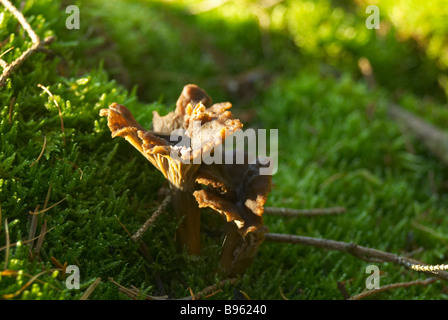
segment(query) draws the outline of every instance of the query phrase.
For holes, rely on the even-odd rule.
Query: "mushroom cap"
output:
[[[176,109],[165,116],[161,117],[157,112],[153,112],[153,131],[145,130],[134,118],[131,113],[125,106],[114,103],[107,109],[100,110],[100,116],[108,116],[108,125],[112,133],[112,137],[121,136],[129,142],[138,150],[157,168],[163,173],[165,177],[173,186],[182,190],[193,189],[195,181],[193,177],[200,165],[202,153],[213,152],[214,148],[222,144],[225,138],[243,127],[239,120],[233,118],[232,112],[228,111],[231,107],[231,103],[221,103],[211,106],[211,99],[204,91],[195,85],[186,85],[183,90],[177,102]],[[173,144],[170,137],[176,136],[174,132],[181,138],[181,144]]]

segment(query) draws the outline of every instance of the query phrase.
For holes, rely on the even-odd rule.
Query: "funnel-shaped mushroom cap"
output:
[[[163,173],[166,178],[174,187],[187,191],[192,189],[194,185],[194,176],[201,163],[201,157],[203,152],[210,152],[222,143],[224,139],[235,131],[242,128],[241,122],[233,117],[230,111],[226,111],[231,107],[231,103],[222,103],[206,108],[212,101],[203,90],[194,85],[186,85],[183,90],[177,102],[176,110],[163,117],[154,112],[153,125],[153,131],[145,130],[134,118],[129,110],[124,106],[114,103],[107,109],[102,109],[99,115],[108,117],[108,125],[112,133],[112,137],[121,136],[131,143],[138,150],[156,167]],[[174,130],[180,131],[181,144],[175,144],[169,139]],[[178,141],[179,131],[174,140]]]
[[[231,164],[220,164],[202,165],[199,169],[196,175],[196,182],[208,188],[195,191],[194,195],[200,207],[209,207],[225,215],[227,221],[234,221],[243,236],[262,227],[263,223],[262,215],[264,211],[263,207],[267,199],[267,196],[271,189],[271,175],[260,175],[260,167],[266,167],[269,165],[260,163],[258,160],[253,163],[248,163],[248,158],[245,154],[246,161],[242,164],[236,164],[235,161]],[[236,154],[237,151],[226,151]]]

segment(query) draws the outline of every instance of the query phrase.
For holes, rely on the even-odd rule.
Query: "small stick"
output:
[[[326,208],[306,209],[299,209],[283,208],[269,207],[265,207],[264,212],[265,214],[269,214],[283,216],[317,216],[337,214],[343,213],[347,210],[343,207]]]
[[[91,294],[97,287],[101,281],[101,278],[96,278],[95,280],[88,288],[83,294],[80,299],[81,300],[87,300],[88,298]]]
[[[361,259],[365,260],[374,258],[385,262],[389,262],[403,266],[407,268],[411,268],[416,265],[426,265],[419,262],[415,263],[415,260],[399,256],[398,255],[366,247],[360,246],[354,243],[348,243],[339,241],[315,238],[311,237],[301,236],[270,233],[265,233],[265,240],[270,241],[306,245],[347,252]],[[444,271],[439,271],[436,275],[440,278],[448,280],[448,273]],[[427,272],[422,270],[420,271]]]
[[[132,240],[136,242],[137,241],[139,240],[146,231],[154,222],[161,213],[164,212],[171,200],[171,196],[167,195],[161,204],[151,216],[137,232],[132,236]]]
[[[421,280],[417,280],[408,282],[398,283],[391,284],[383,286],[377,289],[368,290],[349,298],[348,300],[359,300],[374,294],[397,288],[407,288],[415,285],[426,286],[427,286],[439,280],[438,278],[427,278],[429,279]]]

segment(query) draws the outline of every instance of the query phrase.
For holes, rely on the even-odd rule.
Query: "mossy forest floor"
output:
[[[178,251],[174,239],[176,225],[171,208],[144,234],[142,246],[129,238],[162,203],[158,192],[165,182],[162,175],[122,138],[112,139],[105,118],[99,117],[99,110],[115,102],[126,105],[143,125],[149,128],[154,109],[162,115],[172,110],[184,84],[194,83],[205,89],[216,102],[231,101],[233,113],[243,121],[246,128],[279,129],[278,171],[273,177],[273,187],[266,206],[303,209],[343,206],[347,212],[335,216],[290,218],[264,217],[270,232],[310,236],[356,243],[434,264],[448,264],[448,169],[387,115],[387,107],[392,101],[446,131],[448,120],[447,98],[448,90],[448,8],[443,0],[424,1],[377,1],[381,22],[379,30],[365,28],[367,0],[245,1],[223,1],[213,8],[210,1],[89,0],[74,3],[80,8],[80,29],[66,29],[68,1],[29,0],[14,2],[41,38],[53,35],[56,39],[47,49],[32,56],[17,69],[0,90],[0,299],[80,299],[95,279],[102,279],[88,299],[130,299],[118,287],[137,288],[142,299],[146,295],[182,298],[226,279],[215,272],[218,264],[223,220],[214,212],[203,210],[202,255],[194,258]],[[266,242],[260,247],[256,260],[236,284],[228,284],[209,299],[344,299],[343,290],[352,297],[366,290],[367,265],[378,265],[381,285],[424,279],[429,276],[389,263],[361,261],[347,253],[297,245]],[[11,13],[0,6],[0,55],[9,63],[31,46],[31,40]],[[446,283],[440,280],[430,285],[395,289],[372,295],[368,299],[447,299]],[[80,267],[80,289],[68,289],[58,263]],[[376,87],[370,87],[358,64],[362,61],[371,63]],[[27,241],[36,222],[35,241]],[[65,127],[62,132],[58,104]]]

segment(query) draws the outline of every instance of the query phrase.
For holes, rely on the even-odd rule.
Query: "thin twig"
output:
[[[378,259],[384,262],[389,262],[403,266],[410,269],[418,265],[426,265],[422,263],[409,258],[402,257],[397,255],[379,250],[365,247],[352,243],[348,243],[339,241],[315,238],[311,237],[281,234],[269,233],[265,233],[265,240],[270,241],[306,245],[347,252],[361,259],[366,260],[374,258],[374,259]],[[428,272],[424,270],[418,270],[426,273],[430,273],[448,281],[448,272],[443,271],[433,272]]]
[[[7,0],[0,0],[0,3],[4,5],[6,9],[12,13],[22,26],[28,34],[31,39],[32,43],[31,47],[22,53],[17,59],[7,65],[6,63],[2,64],[3,69],[4,68],[2,73],[0,76],[0,87],[4,86],[8,77],[26,60],[38,50],[54,41],[54,37],[52,36],[48,37],[43,40],[41,40],[29,24],[21,12],[13,5]]]
[[[167,195],[161,204],[151,216],[137,232],[132,236],[132,240],[134,241],[138,241],[146,231],[154,222],[161,213],[164,212],[171,200],[171,196]]]
[[[349,300],[360,300],[369,296],[375,294],[389,290],[399,288],[406,288],[417,285],[422,286],[427,286],[439,280],[441,280],[437,278],[427,278],[429,279],[421,280],[417,280],[408,282],[398,283],[391,284],[383,286],[377,289],[368,290],[349,298]]]
[[[330,215],[343,213],[347,210],[343,207],[326,208],[306,209],[299,209],[283,208],[269,207],[265,207],[264,212],[265,214],[269,214],[283,216],[315,216]]]

